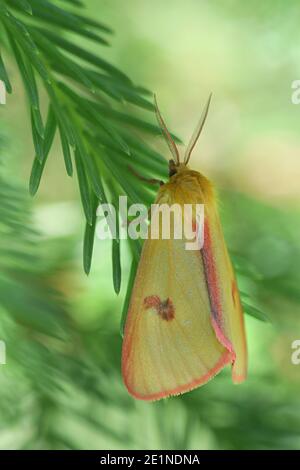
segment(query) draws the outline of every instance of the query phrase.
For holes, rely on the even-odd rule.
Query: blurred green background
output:
[[[120,370],[121,339],[119,327],[130,264],[130,253],[125,245],[121,247],[123,280],[119,297],[113,291],[110,242],[96,239],[91,273],[87,278],[82,269],[82,245],[84,221],[76,182],[65,174],[59,145],[56,139],[35,199],[30,199],[27,188],[34,152],[24,91],[14,60],[6,53],[6,62],[14,90],[0,110],[1,153],[0,212],[0,337],[7,345],[7,365],[0,365],[0,448],[39,449],[116,449],[295,449],[300,447],[300,367],[291,363],[291,341],[300,338],[299,212],[300,176],[300,108],[291,102],[292,82],[300,77],[299,2],[278,0],[257,1],[151,0],[85,0],[86,14],[109,25],[114,31],[109,49],[73,36],[72,41],[84,42],[88,49],[112,62],[133,80],[156,93],[163,114],[170,128],[186,142],[193,130],[209,93],[213,91],[213,99],[205,129],[193,156],[192,165],[214,181],[219,193],[220,207],[226,237],[237,269],[240,287],[245,296],[249,313],[264,312],[267,323],[246,314],[249,355],[249,379],[240,386],[231,385],[230,370],[225,370],[207,385],[185,395],[154,403],[137,402],[129,396],[122,382]],[[142,136],[157,150],[169,156],[160,138]],[[46,97],[41,94],[42,107],[46,105]]]

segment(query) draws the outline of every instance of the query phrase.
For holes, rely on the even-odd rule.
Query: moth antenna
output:
[[[160,112],[157,103],[156,96],[154,93],[154,101],[157,120],[160,128],[167,144],[177,165],[179,165],[180,161],[179,152],[177,147],[168,130]]]
[[[193,150],[201,133],[205,123],[207,117],[210,104],[212,95],[212,93],[210,93],[208,100],[203,111],[199,122],[190,140],[185,152],[184,160],[184,164],[186,164],[187,165],[190,159]]]

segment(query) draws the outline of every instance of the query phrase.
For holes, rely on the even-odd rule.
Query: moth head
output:
[[[175,161],[172,159],[170,159],[169,162],[169,177],[173,176],[177,173],[178,169],[178,165],[176,165]]]
[[[173,138],[168,130],[166,125],[160,112],[157,103],[156,97],[154,94],[154,101],[157,120],[160,128],[173,157],[169,162],[169,175],[170,177],[174,175],[178,172],[179,168],[187,165],[189,161],[193,150],[198,140],[204,126],[207,116],[211,99],[212,94],[210,94],[207,102],[204,108],[199,122],[186,148],[184,155],[183,162],[180,161],[180,156],[178,148]]]

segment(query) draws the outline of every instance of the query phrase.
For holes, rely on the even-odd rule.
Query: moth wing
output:
[[[185,240],[155,240],[150,238],[145,241],[137,273],[125,328],[122,357],[122,370],[124,381],[131,395],[139,399],[153,400],[185,392],[205,383],[221,370],[224,366],[232,361],[232,354],[217,338],[211,319],[210,301],[203,262],[199,252],[185,250]]]
[[[233,355],[232,379],[236,383],[242,382],[246,379],[247,371],[247,350],[243,314],[240,297],[234,272],[225,242],[217,209],[214,201],[205,201],[206,212],[206,216],[204,228],[204,245],[202,252],[205,274],[208,284],[212,313],[212,321],[217,337],[227,349],[231,351]]]

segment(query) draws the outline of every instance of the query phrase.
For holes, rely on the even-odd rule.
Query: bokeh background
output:
[[[192,165],[213,180],[218,190],[224,230],[237,269],[240,287],[247,305],[246,325],[249,349],[249,379],[239,387],[231,384],[230,371],[226,370],[205,386],[185,395],[154,403],[137,402],[129,396],[122,382],[120,370],[121,338],[119,328],[130,264],[129,249],[122,245],[122,288],[118,297],[113,290],[110,241],[96,240],[91,273],[87,278],[82,269],[82,246],[84,222],[76,181],[65,175],[59,144],[55,141],[37,196],[30,200],[27,187],[34,153],[25,94],[14,61],[6,54],[8,68],[14,91],[0,111],[1,152],[0,257],[0,336],[7,344],[7,364],[0,366],[0,448],[146,449],[295,449],[300,447],[300,367],[291,363],[292,341],[300,338],[299,242],[300,146],[300,107],[291,103],[292,82],[300,77],[299,2],[278,0],[255,1],[153,0],[84,0],[87,14],[109,25],[115,32],[108,49],[87,41],[87,47],[116,65],[136,82],[156,92],[162,112],[170,128],[186,143],[193,130],[209,93],[213,91],[213,99],[205,129],[193,156]],[[154,148],[169,156],[161,139],[145,136]],[[46,107],[46,97],[42,95],[42,106]]]

